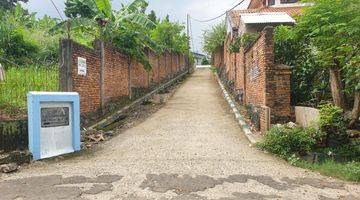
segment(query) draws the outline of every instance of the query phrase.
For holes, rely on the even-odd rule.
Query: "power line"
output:
[[[230,9],[226,11],[220,15],[216,17],[209,19],[205,20],[201,20],[194,18],[190,16],[194,21],[201,22],[209,22],[220,18],[225,15],[230,11],[234,9],[238,6],[242,4],[245,0],[243,0],[237,4]]]
[[[59,10],[56,5],[53,1],[54,0],[50,0],[52,4],[56,10],[62,21],[64,21],[64,20]]]

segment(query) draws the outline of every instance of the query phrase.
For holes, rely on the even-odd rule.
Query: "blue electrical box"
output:
[[[27,96],[28,100],[28,118],[29,140],[29,149],[33,156],[34,161],[35,160],[52,157],[77,151],[80,151],[80,105],[78,93],[72,92],[29,92]]]

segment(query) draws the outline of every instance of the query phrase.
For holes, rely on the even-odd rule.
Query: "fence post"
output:
[[[158,85],[161,85],[160,68],[161,70],[160,64],[161,66],[161,56],[159,55],[157,56],[158,62]]]
[[[60,42],[60,58],[59,79],[59,87],[60,91],[66,92],[70,92],[73,90],[72,75],[72,57],[73,51],[72,53],[73,48],[73,44],[71,40],[67,39],[61,39]]]
[[[100,69],[100,91],[101,109],[101,110],[104,115],[105,107],[105,92],[104,77],[105,59],[105,50],[104,43],[101,39],[100,44],[100,56],[101,60]]]
[[[131,101],[132,97],[132,91],[131,76],[131,69],[132,67],[131,56],[128,56],[128,82],[129,98]]]

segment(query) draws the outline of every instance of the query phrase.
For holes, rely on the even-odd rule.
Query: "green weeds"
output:
[[[5,81],[0,82],[0,109],[11,115],[20,110],[25,110],[26,108],[27,96],[26,96],[29,91],[58,91],[59,85],[58,67],[42,67],[28,66],[23,68],[17,67],[11,67],[6,70],[5,77]]]

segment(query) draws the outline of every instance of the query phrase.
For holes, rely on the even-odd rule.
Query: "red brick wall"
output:
[[[291,116],[290,93],[290,80],[291,72],[290,68],[282,65],[274,65],[274,43],[273,38],[274,31],[272,27],[265,27],[257,41],[252,46],[245,50],[245,103],[260,107],[265,106],[270,107],[271,123],[276,123],[280,121],[285,121]],[[265,114],[261,113],[262,118],[260,126],[264,129],[267,125],[263,122]],[[266,112],[263,108],[262,111]]]
[[[244,48],[242,47],[240,47],[240,49],[239,53],[236,54],[236,67],[235,65],[236,71],[235,88],[236,91],[241,91],[243,92],[245,88],[245,65],[244,60],[245,62],[244,55]]]
[[[260,106],[265,105],[266,101],[265,102],[266,93],[265,95],[266,89],[266,83],[265,85],[266,77],[266,71],[269,67],[266,61],[265,56],[266,53],[274,53],[272,52],[266,52],[265,47],[266,45],[265,37],[263,33],[260,38],[254,43],[252,47],[245,52],[245,59],[246,70],[245,74],[246,80],[245,78],[246,83],[245,102],[247,104],[251,104],[256,106]]]
[[[235,78],[236,74],[235,76],[236,71],[235,66],[237,61],[236,56],[236,54],[234,53],[230,53],[230,63],[229,76],[229,80],[234,81],[235,81]]]
[[[143,65],[134,59],[132,59],[131,63],[131,86],[135,88],[148,88],[149,86],[149,73],[144,69]]]
[[[231,62],[232,62],[230,53],[229,48],[231,42],[230,39],[228,39],[225,44],[224,47],[224,53],[225,63],[224,61],[225,69],[226,79],[229,80],[230,80],[231,72],[230,73],[231,69]]]
[[[171,68],[170,72],[171,76],[174,76],[176,73],[176,66],[175,55],[172,53],[169,54],[170,60],[170,70]]]
[[[81,114],[90,114],[99,111],[102,106],[110,102],[110,100],[129,95],[129,80],[131,80],[131,86],[135,88],[148,88],[151,80],[157,83],[164,81],[169,80],[170,75],[174,74],[180,70],[179,55],[167,53],[166,60],[164,55],[158,56],[149,50],[149,61],[152,67],[151,72],[147,72],[139,62],[134,59],[131,60],[131,79],[129,76],[128,57],[124,55],[110,44],[104,44],[103,88],[101,85],[101,49],[100,42],[95,42],[94,48],[87,47],[68,40],[62,40],[61,49],[62,57],[67,58],[71,58],[71,62],[67,62],[66,66],[62,67],[60,71],[60,79],[61,77],[60,88],[64,91],[74,91],[79,93],[80,97]],[[86,76],[78,75],[78,57],[86,58],[87,71]],[[104,95],[102,100],[102,87]],[[185,63],[183,59],[184,68]]]
[[[73,42],[72,43],[72,86],[72,90],[79,93],[80,97],[81,113],[87,113],[95,111],[99,109],[101,105],[100,86],[100,64],[101,60],[100,55],[97,51],[78,44]],[[86,58],[87,69],[86,76],[78,75],[78,57]]]
[[[128,82],[129,78],[128,67],[128,57],[120,53],[114,48],[109,45],[105,45],[105,58],[104,79],[105,101],[105,103],[113,98],[124,96],[129,96]]]
[[[214,66],[219,68],[222,67],[223,67],[224,63],[224,53],[223,49],[225,48],[221,47],[220,49],[212,54],[212,65],[214,65]]]
[[[275,68],[269,72],[268,79],[269,84],[267,90],[267,105],[271,108],[271,120],[275,122],[284,122],[288,121],[291,116],[291,101],[290,97],[291,91],[291,70],[289,67],[280,65],[275,65]]]
[[[180,67],[181,71],[187,70],[186,69],[186,56],[182,54],[180,56]]]
[[[160,69],[159,67],[160,71],[160,79],[161,81],[165,80],[167,75],[166,72],[166,62],[165,55],[161,55],[160,58]]]
[[[100,78],[100,73],[101,59],[99,46],[94,47],[94,49],[89,48],[76,43],[72,41],[72,91],[78,92],[80,96],[81,113],[88,113],[96,111],[101,107]],[[104,51],[105,49],[104,82],[104,99],[105,103],[114,98],[129,95],[128,82],[128,71],[127,58],[110,45],[105,45]],[[78,57],[86,58],[87,71],[86,76],[78,75],[77,69],[78,63]]]
[[[155,83],[159,83],[160,78],[159,69],[159,57],[154,53],[150,51],[148,55],[149,55],[149,60],[150,64],[152,67],[151,77],[151,81]]]
[[[166,77],[169,79],[171,77],[172,73],[172,68],[171,64],[172,66],[172,61],[171,54],[168,52],[166,52]]]
[[[180,70],[181,72],[180,61],[180,54],[175,54],[174,58],[175,58],[176,61],[175,64],[176,62],[175,69],[176,74],[179,74]]]

